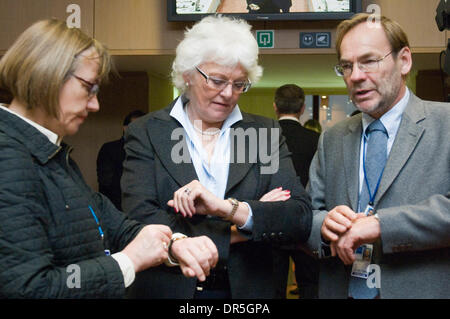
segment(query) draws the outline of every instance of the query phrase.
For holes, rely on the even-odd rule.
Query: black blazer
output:
[[[280,120],[279,123],[282,129],[282,134],[286,139],[286,143],[290,152],[292,153],[292,158],[294,166],[298,176],[300,176],[302,184],[305,188],[309,178],[309,168],[313,157],[317,149],[319,134],[305,128],[299,123],[293,120],[284,119],[286,120]]]
[[[258,159],[256,163],[251,163],[248,155],[249,147],[245,147],[246,157],[245,163],[237,163],[236,155],[243,156],[235,151],[234,159],[230,165],[225,197],[234,197],[249,204],[252,208],[254,224],[248,242],[230,245],[230,223],[215,217],[197,215],[192,218],[184,218],[167,205],[176,190],[197,178],[193,163],[175,163],[172,159],[172,152],[179,152],[182,145],[188,153],[186,141],[173,132],[183,126],[169,115],[174,103],[168,107],[142,117],[133,122],[126,131],[125,144],[126,156],[122,181],[123,197],[122,204],[129,217],[147,223],[169,225],[174,232],[180,232],[190,236],[206,235],[213,240],[219,250],[219,265],[215,268],[228,271],[232,298],[274,298],[275,292],[271,246],[277,244],[306,241],[309,236],[312,218],[309,198],[296,175],[284,140],[279,133],[279,152],[275,152],[274,161],[279,158],[279,168],[275,174],[260,174],[265,165]],[[145,298],[192,298],[195,291],[196,279],[184,277],[178,267],[167,267],[163,265],[137,274],[135,282],[130,288],[130,297]],[[263,117],[243,113],[243,120],[234,124],[232,128],[254,129],[259,139],[271,139],[271,128],[280,130],[277,122]],[[257,200],[267,192],[279,186],[291,190],[292,198],[285,202],[261,202]],[[269,135],[260,134],[267,128]]]

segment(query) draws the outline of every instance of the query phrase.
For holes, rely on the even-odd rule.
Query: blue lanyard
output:
[[[369,198],[369,205],[372,206],[373,206],[375,197],[379,187],[384,170],[385,167],[384,166],[379,176],[373,195],[371,192],[369,184],[367,177],[366,169],[365,165],[366,151],[366,138],[364,135],[363,140],[363,165],[364,179],[368,190]]]
[[[90,205],[88,206],[95,220],[98,227],[98,229],[104,246],[104,233],[101,227],[98,219],[92,207]],[[105,253],[108,256],[110,256],[110,250],[106,249],[105,250],[104,249]]]
[[[94,211],[90,205],[89,204],[89,208],[95,220],[98,227],[99,232],[102,239],[103,241],[104,235],[104,234],[101,227],[98,219]]]

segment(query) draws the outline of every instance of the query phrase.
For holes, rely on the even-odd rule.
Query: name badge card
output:
[[[373,245],[371,244],[364,244],[357,248],[356,252],[355,250],[355,255],[356,259],[352,267],[351,275],[355,277],[366,279],[368,278],[368,274],[367,269],[371,262],[373,250]]]

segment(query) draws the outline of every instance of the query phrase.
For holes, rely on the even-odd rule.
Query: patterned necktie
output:
[[[375,197],[387,159],[387,141],[388,139],[387,132],[380,120],[376,120],[369,125],[366,130],[367,142],[366,154],[364,154],[364,175],[363,185],[359,200],[359,204],[360,210],[364,212],[367,206]],[[379,293],[378,288],[368,288],[366,279],[351,276],[349,284],[349,295],[356,299],[374,299]]]

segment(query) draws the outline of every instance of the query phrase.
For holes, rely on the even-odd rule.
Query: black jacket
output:
[[[13,114],[0,109],[0,290],[0,298],[119,298],[125,295],[123,276],[117,263],[112,257],[105,255],[104,249],[109,248],[112,253],[122,250],[125,246],[141,229],[143,225],[127,220],[104,196],[94,192],[86,185],[77,166],[69,156],[71,148],[64,144],[60,147],[52,143],[35,128]],[[104,244],[101,239],[98,227],[89,207],[93,209],[105,234]],[[73,275],[77,273],[71,265],[79,266],[80,288],[68,288],[77,281]]]
[[[180,151],[180,144],[188,154],[186,140],[177,138],[181,125],[169,115],[173,104],[163,110],[143,116],[132,123],[127,130],[125,142],[126,158],[122,180],[124,210],[132,218],[147,223],[168,224],[174,232],[180,232],[190,236],[206,235],[213,240],[219,250],[219,263],[215,270],[227,270],[231,289],[232,298],[275,298],[275,281],[272,260],[272,245],[304,241],[309,237],[312,216],[309,198],[296,176],[289,153],[280,132],[277,122],[259,116],[243,113],[243,120],[231,126],[238,131],[254,132],[260,142],[253,141],[248,147],[237,150],[239,143],[235,143],[232,162],[230,165],[225,197],[234,197],[249,204],[253,212],[253,231],[249,236],[251,240],[230,246],[230,223],[219,218],[196,215],[191,218],[184,218],[167,205],[167,201],[173,198],[174,192],[191,181],[198,178],[191,162],[177,163],[173,158],[173,153]],[[185,278],[177,267],[171,268],[161,266],[139,273],[131,289],[131,297],[150,298],[192,298],[195,291],[196,279]],[[263,142],[270,144],[272,129],[276,130],[279,134],[270,164],[278,160],[278,171],[268,174],[263,173],[265,167],[260,158],[255,162],[250,161],[249,150]],[[292,198],[285,202],[260,202],[259,198],[269,191],[280,186],[291,190]],[[237,157],[246,158],[245,162],[240,162]]]
[[[309,178],[309,168],[313,157],[317,149],[319,134],[305,128],[298,122],[291,120],[280,120],[279,123],[282,129],[282,134],[286,139],[286,143],[290,152],[292,153],[292,159],[297,175],[300,176],[303,185],[305,188]]]

